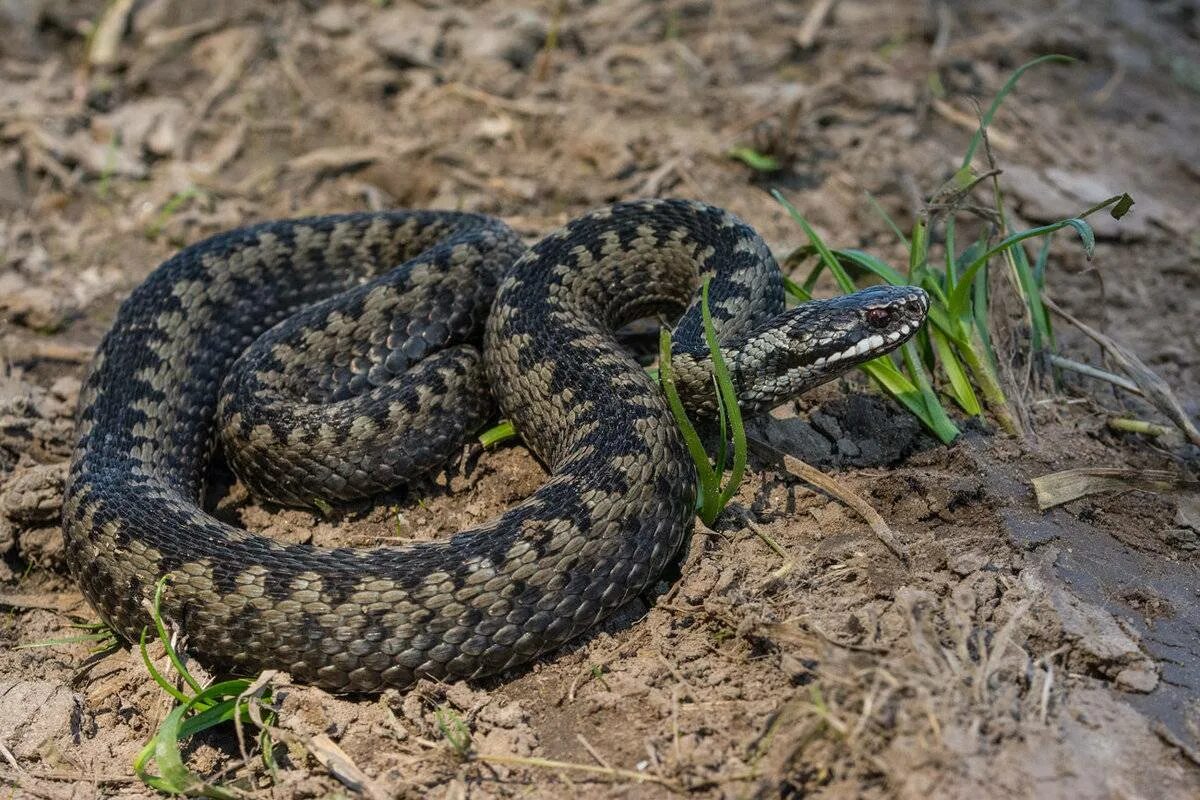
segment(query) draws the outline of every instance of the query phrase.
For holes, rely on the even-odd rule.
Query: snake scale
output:
[[[724,210],[691,200],[651,200],[617,204],[579,217],[529,248],[499,220],[466,213],[419,211],[357,213],[259,224],[220,234],[178,252],[126,299],[95,358],[80,398],[78,440],[67,482],[63,519],[68,563],[85,596],[115,630],[134,641],[148,621],[147,602],[159,577],[171,574],[162,612],[186,633],[188,651],[239,673],[274,667],[334,691],[371,691],[432,678],[484,676],[524,662],[584,631],[645,589],[679,551],[694,514],[695,470],[659,386],[619,344],[614,331],[639,317],[684,312],[674,332],[673,361],[681,395],[695,411],[712,410],[712,375],[696,289],[709,278],[712,317],[744,411],[764,410],[906,341],[923,321],[929,304],[921,289],[881,287],[785,310],[782,276],[765,243],[750,227]],[[293,505],[371,494],[442,462],[495,413],[487,386],[550,475],[532,496],[484,525],[439,541],[360,549],[287,543],[224,524],[201,506],[209,466],[223,440],[229,462],[255,491]]]

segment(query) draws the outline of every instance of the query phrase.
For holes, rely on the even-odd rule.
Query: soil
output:
[[[386,206],[447,207],[497,214],[533,240],[590,207],[642,195],[684,195],[727,207],[759,228],[782,259],[805,238],[766,190],[780,187],[828,240],[902,263],[905,253],[863,194],[868,192],[905,227],[958,166],[979,113],[1017,65],[1049,51],[1078,59],[1029,71],[995,120],[990,138],[1014,228],[1055,220],[1124,190],[1138,202],[1124,221],[1095,219],[1098,239],[1092,260],[1064,233],[1051,250],[1047,290],[1061,306],[1131,349],[1170,384],[1193,419],[1200,410],[1200,216],[1200,12],[1193,2],[838,2],[814,25],[816,3],[725,0],[370,3],[0,0],[0,698],[0,794],[24,797],[155,797],[130,764],[174,703],[151,682],[135,648],[91,654],[88,642],[46,645],[94,618],[63,566],[58,516],[75,404],[87,363],[123,297],[179,246],[254,220]],[[198,736],[183,751],[193,771],[257,797],[939,797],[1189,798],[1200,796],[1200,519],[1195,493],[1103,493],[1038,512],[1029,480],[1060,469],[1102,466],[1198,473],[1197,448],[1110,430],[1107,418],[1124,413],[1163,422],[1145,402],[1111,385],[1069,374],[1060,387],[1023,361],[1027,331],[1010,280],[993,269],[992,329],[1024,431],[1016,438],[962,419],[963,437],[944,447],[857,374],[824,387],[752,425],[754,439],[823,468],[879,511],[909,555],[901,561],[856,513],[792,475],[760,447],[731,510],[710,530],[699,524],[686,556],[657,588],[585,638],[501,677],[359,697],[338,697],[273,677],[282,739],[274,778],[225,729]],[[490,517],[535,490],[544,473],[521,446],[472,448],[442,474],[392,496],[324,516],[260,506],[218,468],[210,504],[227,520],[286,539],[359,544],[440,536]],[[1058,320],[1059,349],[1071,359],[1104,365],[1096,345]],[[727,155],[737,145],[776,157],[784,169],[762,174]]]

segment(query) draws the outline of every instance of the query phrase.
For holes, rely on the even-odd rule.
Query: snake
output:
[[[159,266],[121,304],[80,392],[76,442],[64,491],[63,522],[66,563],[86,599],[115,632],[134,643],[151,620],[151,600],[165,575],[160,614],[182,633],[188,653],[236,675],[281,669],[298,681],[345,693],[408,687],[419,679],[467,679],[503,672],[566,643],[653,587],[671,560],[679,558],[696,516],[697,470],[659,382],[622,345],[618,333],[637,319],[675,320],[670,359],[678,394],[689,413],[714,413],[714,361],[705,333],[714,334],[744,415],[769,409],[909,340],[925,320],[929,300],[919,287],[873,286],[848,295],[787,306],[782,272],[760,234],[727,210],[689,199],[624,201],[585,213],[529,247],[500,219],[468,212],[408,210],[362,212],[259,223],[218,234],[182,249]],[[246,485],[279,504],[308,505],[371,495],[403,483],[464,451],[464,444],[499,408],[548,473],[537,491],[490,521],[442,539],[367,547],[288,542],[228,524],[204,506],[214,462],[223,455]]]

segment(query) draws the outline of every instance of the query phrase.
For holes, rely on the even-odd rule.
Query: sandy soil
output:
[[[838,2],[818,27],[805,27],[814,4],[739,0],[355,3],[121,2],[85,2],[1,0],[0,7],[0,633],[0,795],[56,798],[155,796],[133,777],[129,763],[172,706],[127,648],[93,657],[85,644],[16,649],[78,632],[69,625],[94,618],[64,570],[57,519],[75,401],[86,364],[124,295],[177,247],[233,226],[267,218],[387,206],[450,207],[498,214],[533,239],[592,206],[646,194],[696,197],[730,208],[760,229],[782,257],[804,239],[765,190],[780,186],[830,241],[900,260],[901,250],[864,198],[867,191],[905,225],[956,167],[978,112],[1017,64],[1048,51],[1080,59],[1030,72],[997,118],[992,137],[1015,225],[1055,220],[1121,190],[1138,200],[1126,221],[1098,221],[1094,260],[1065,238],[1054,247],[1047,283],[1058,302],[1134,350],[1176,389],[1193,418],[1200,409],[1200,243],[1195,199],[1200,181],[1200,16],[1191,2]],[[1194,494],[1108,493],[1038,513],[1029,478],[1069,466],[1123,466],[1197,472],[1197,450],[1110,431],[1111,414],[1154,415],[1136,397],[1078,377],[1056,391],[1016,358],[1005,366],[1029,427],[1019,440],[974,423],[953,447],[942,447],[858,376],[827,386],[755,424],[756,437],[824,468],[875,506],[910,554],[901,562],[857,515],[768,460],[756,460],[731,512],[711,531],[698,527],[686,559],[657,589],[593,634],[520,670],[490,680],[345,699],[276,679],[280,723],[293,734],[274,781],[228,731],[201,735],[184,753],[194,771],[260,797],[563,797],[943,797],[1186,798],[1200,796],[1200,511]],[[287,539],[366,544],[393,537],[434,537],[483,519],[532,492],[542,478],[535,460],[515,446],[478,452],[408,492],[323,517],[259,506],[219,474],[212,502],[228,520]],[[1016,303],[995,305],[997,341],[1016,354],[1024,333]],[[765,176],[726,156],[735,145],[751,145],[784,161],[785,170]],[[470,731],[466,758],[439,730],[438,710],[453,709]],[[1101,364],[1097,347],[1063,324],[1060,343],[1070,357]],[[628,771],[621,774],[486,759],[527,757]],[[302,741],[336,742],[341,765],[317,762]],[[995,296],[1014,291],[996,269]]]

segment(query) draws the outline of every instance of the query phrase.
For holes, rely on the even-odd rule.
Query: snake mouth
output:
[[[914,333],[918,326],[914,324],[904,323],[900,327],[885,334],[875,334],[863,339],[841,351],[830,355],[817,357],[811,364],[818,367],[851,359],[869,358],[876,354],[881,354],[890,350],[889,344],[898,344],[907,339]]]
[[[798,308],[806,319],[791,367],[827,373],[838,371],[889,352],[911,338],[924,322],[929,308],[929,297],[922,289],[915,287],[876,286],[848,295],[807,304]]]

